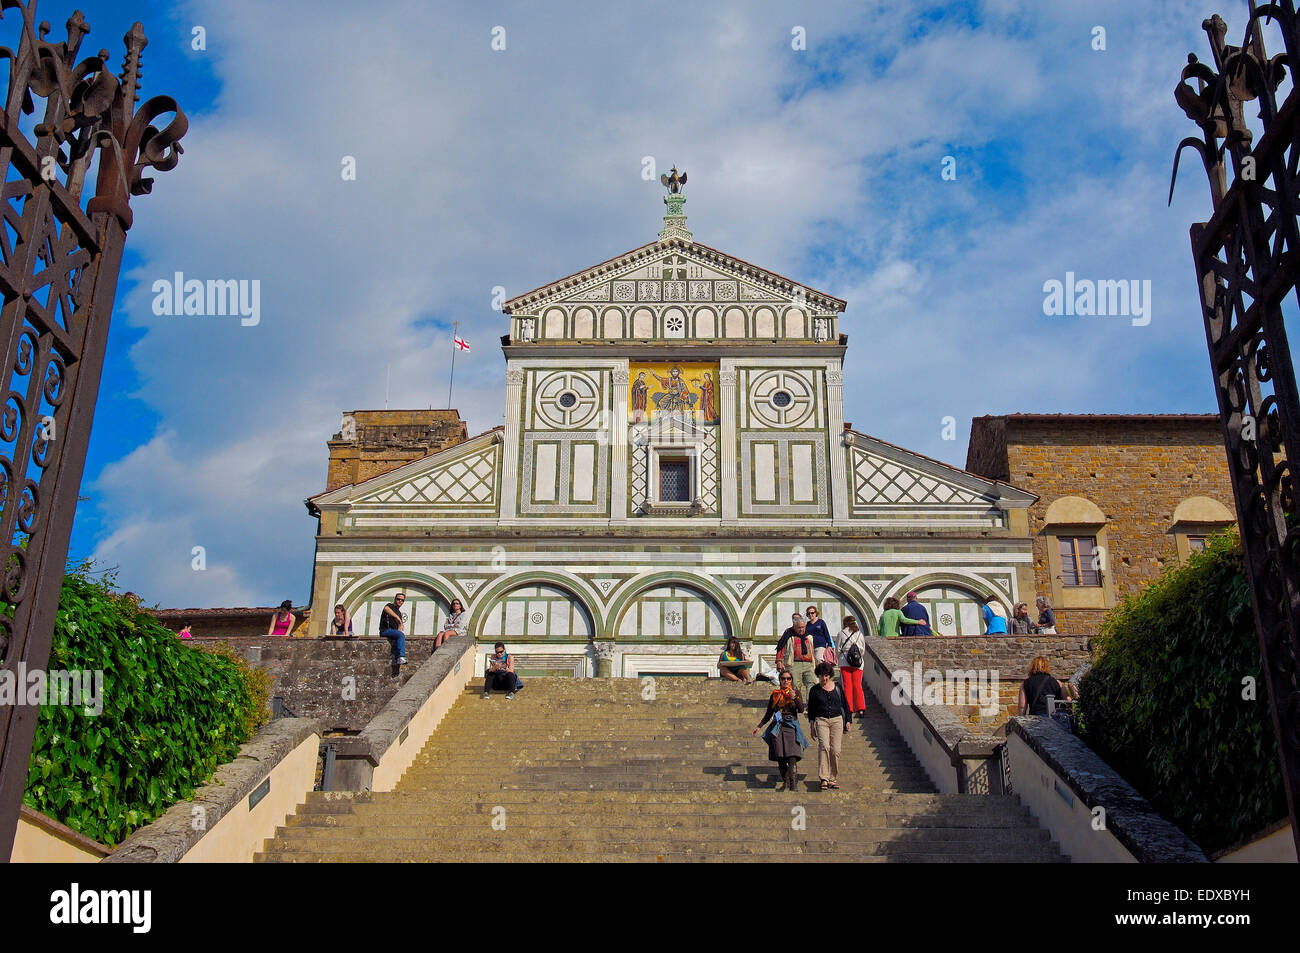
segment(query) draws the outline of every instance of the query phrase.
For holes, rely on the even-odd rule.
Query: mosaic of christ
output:
[[[659,364],[633,364],[630,368],[630,394],[629,409],[633,420],[644,421],[660,416],[680,416],[691,417],[701,423],[718,423],[718,412],[716,390],[717,364],[671,362]]]

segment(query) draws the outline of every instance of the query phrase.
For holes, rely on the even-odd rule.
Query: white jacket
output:
[[[851,632],[848,628],[843,628],[835,639],[835,643],[839,667],[848,667],[847,652],[851,645],[856,645],[861,653],[864,663],[866,655],[865,639],[861,630]]]

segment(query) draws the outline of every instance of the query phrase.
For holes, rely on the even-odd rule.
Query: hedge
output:
[[[175,634],[141,609],[135,597],[114,592],[111,579],[94,580],[85,565],[65,575],[47,671],[103,671],[103,709],[96,717],[79,705],[48,705],[41,709],[24,800],[27,805],[108,846],[117,844],[136,828],[152,821],[179,800],[189,798],[268,719],[269,676],[250,667],[224,644],[211,651],[182,644]]]
[[[1182,565],[1170,567],[1151,585],[1124,600],[1107,614],[1093,648],[1098,661],[1080,683],[1082,732],[1087,743],[1151,802],[1156,811],[1181,828],[1208,853],[1230,846],[1288,815],[1240,540],[1235,531],[1216,536]]]

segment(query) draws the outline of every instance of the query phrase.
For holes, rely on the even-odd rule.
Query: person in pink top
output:
[[[294,620],[291,600],[285,600],[273,615],[267,636],[288,636],[293,626]]]
[[[193,638],[192,634],[190,630],[190,626],[187,622],[178,633],[178,637],[183,640],[188,640]]]

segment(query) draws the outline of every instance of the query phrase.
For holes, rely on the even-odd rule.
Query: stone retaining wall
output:
[[[880,640],[882,657],[887,660],[892,671],[915,671],[918,662],[923,673],[936,670],[946,674],[949,670],[983,673],[998,673],[997,713],[987,713],[993,702],[983,706],[972,697],[962,699],[955,696],[951,684],[947,685],[943,701],[967,727],[980,733],[998,733],[1009,718],[1017,714],[1018,693],[1032,660],[1040,654],[1048,659],[1053,674],[1060,680],[1068,680],[1091,656],[1088,646],[1088,636],[994,636],[990,637],[941,637]]]
[[[252,666],[268,671],[272,678],[272,698],[279,698],[292,715],[320,720],[326,732],[359,732],[391,700],[431,654],[434,638],[408,638],[406,655],[411,662],[394,675],[389,641],[381,638],[322,639],[257,637],[193,640],[197,643],[224,641],[245,657]]]

